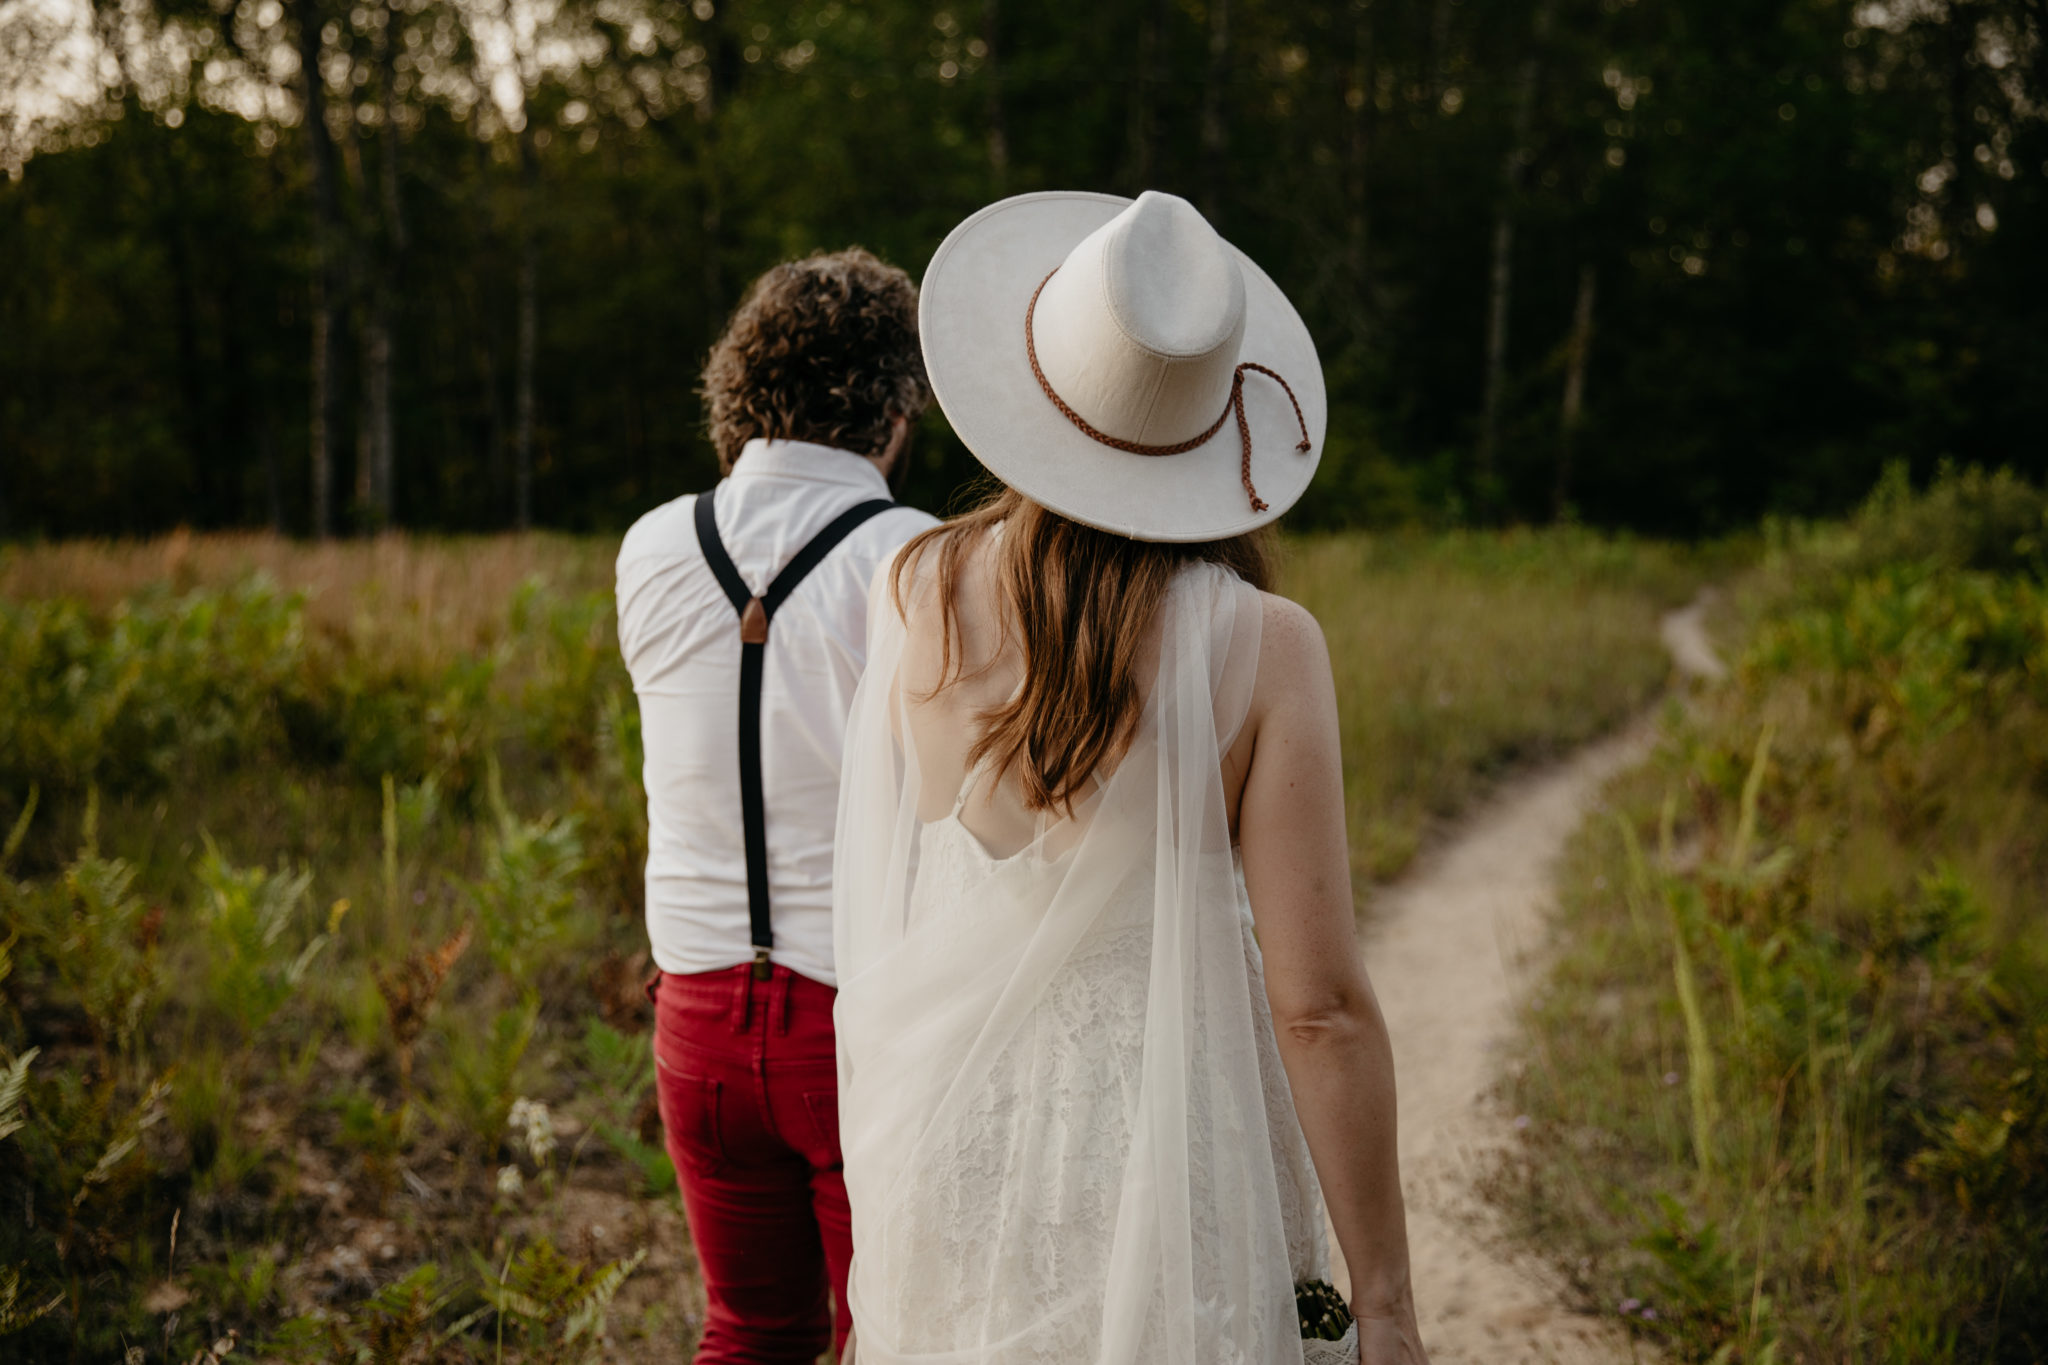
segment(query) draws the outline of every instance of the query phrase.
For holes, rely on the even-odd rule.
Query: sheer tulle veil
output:
[[[1228,830],[1219,760],[1246,717],[1259,652],[1260,596],[1224,567],[1192,562],[1179,571],[1159,613],[1157,664],[1129,750],[1070,816],[1043,816],[1031,842],[997,857],[959,818],[971,774],[918,753],[925,693],[904,678],[905,641],[936,626],[929,581],[911,583],[906,617],[893,603],[886,567],[871,596],[868,667],[851,712],[843,770],[835,886],[841,1139],[856,1240],[851,1292],[862,1365],[892,1362],[1257,1363],[1301,1361],[1293,1281],[1325,1274],[1320,1199],[1275,1050],[1245,897]]]

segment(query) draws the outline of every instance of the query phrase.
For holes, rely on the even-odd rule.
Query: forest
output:
[[[1943,463],[2048,471],[2048,138],[2044,0],[1039,0],[7,0],[0,26],[0,535],[22,538],[248,527],[317,537],[380,530],[609,529],[716,476],[694,388],[704,352],[749,279],[775,259],[860,242],[917,275],[948,227],[987,200],[1036,188],[1167,189],[1191,198],[1299,301],[1319,341],[1333,400],[1330,459],[1295,527],[1572,521],[1685,536],[1848,508],[1895,462],[1924,478]],[[920,436],[912,500],[951,506],[974,465],[934,413]]]

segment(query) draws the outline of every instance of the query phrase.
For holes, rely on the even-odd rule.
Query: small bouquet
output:
[[[1297,1309],[1306,1365],[1354,1365],[1359,1359],[1359,1347],[1355,1320],[1345,1301],[1332,1284],[1324,1279],[1300,1281],[1295,1287]]]

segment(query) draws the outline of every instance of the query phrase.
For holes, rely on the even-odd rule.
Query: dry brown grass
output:
[[[430,659],[485,647],[501,635],[520,585],[537,578],[559,592],[576,593],[609,589],[615,540],[542,533],[469,537],[422,537],[393,533],[370,539],[308,543],[266,533],[193,534],[180,531],[145,540],[78,540],[0,549],[0,597],[21,601],[64,596],[104,610],[141,591],[224,586],[258,572],[307,597],[307,621],[317,631],[369,644],[381,653]]]

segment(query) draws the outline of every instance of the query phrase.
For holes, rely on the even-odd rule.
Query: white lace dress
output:
[[[869,667],[851,723],[836,874],[842,1139],[856,1250],[850,1291],[863,1365],[905,1362],[1293,1365],[1303,1359],[1292,1289],[1297,1279],[1326,1276],[1320,1196],[1275,1047],[1250,916],[1223,812],[1219,757],[1244,717],[1257,650],[1257,595],[1224,570],[1202,565],[1182,573],[1162,615],[1158,675],[1132,750],[1072,819],[1041,822],[1036,839],[1004,857],[992,856],[962,817],[970,775],[917,760],[917,693],[896,676],[906,628],[885,599],[873,604]],[[942,819],[919,819],[919,788],[944,782],[964,795]]]

